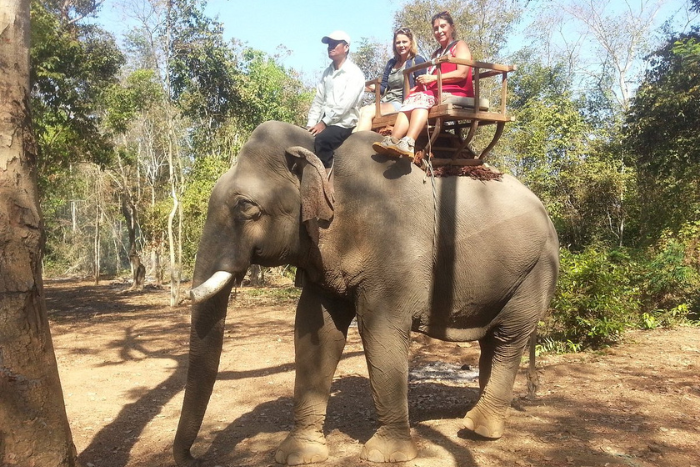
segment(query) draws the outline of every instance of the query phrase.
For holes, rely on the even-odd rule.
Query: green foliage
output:
[[[126,56],[127,61],[125,68],[133,71],[142,69],[155,71],[161,69],[159,61],[161,53],[159,46],[161,41],[159,40],[154,41],[154,38],[150,31],[144,26],[139,26],[131,29],[124,34],[122,42],[122,49]]]
[[[301,291],[300,289],[293,287],[283,287],[279,288],[269,288],[247,289],[245,295],[249,297],[254,297],[266,301],[270,301],[274,303],[296,302],[299,298]]]
[[[510,81],[510,107],[517,120],[508,126],[493,156],[494,164],[518,177],[543,200],[559,234],[560,243],[575,251],[579,251],[592,244],[618,246],[630,243],[625,233],[630,223],[628,216],[636,210],[634,190],[636,186],[635,172],[626,165],[616,134],[618,127],[607,125],[598,126],[598,116],[591,116],[588,98],[576,97],[568,68],[562,63],[545,66],[538,63],[532,50],[522,50],[514,57],[519,70]]]
[[[192,266],[206,213],[207,202],[214,182],[226,170],[253,128],[271,118],[303,125],[312,96],[296,71],[283,67],[276,59],[249,48],[239,49],[237,43],[223,41],[222,25],[204,14],[204,4],[188,0],[179,0],[164,7],[153,4],[142,24],[128,33],[124,49],[128,54],[128,68],[118,83],[116,76],[123,59],[112,39],[95,28],[64,22],[60,4],[47,8],[38,3],[33,10],[35,115],[40,146],[40,167],[48,232],[47,261],[58,271],[70,269],[85,274],[92,264],[71,247],[79,244],[72,235],[88,235],[83,227],[93,222],[87,210],[71,211],[70,205],[96,205],[89,190],[78,192],[74,187],[90,183],[93,175],[75,170],[80,161],[98,161],[105,175],[114,182],[114,190],[104,202],[103,209],[112,208],[102,243],[120,245],[119,229],[125,229],[119,210],[122,200],[127,200],[136,210],[136,242],[140,249],[167,247],[167,223],[173,204],[169,176],[172,172],[183,212],[182,241],[184,268]],[[63,4],[74,17],[78,11],[70,4]],[[112,245],[111,256],[120,249]],[[73,212],[78,214],[77,220],[70,219]],[[172,168],[168,156],[173,155]]]
[[[577,351],[584,348],[594,348],[614,343],[626,328],[652,329],[694,322],[698,320],[700,308],[700,239],[700,223],[689,224],[679,235],[665,237],[653,248],[648,250],[598,247],[589,247],[577,254],[565,249],[561,249],[561,268],[556,293],[551,305],[551,313],[538,332],[541,336],[540,347],[542,351]]]
[[[246,48],[240,53],[239,64],[241,72],[239,83],[239,89],[242,101],[234,118],[238,126],[247,133],[265,121],[278,120],[303,126],[313,95],[312,90],[305,89],[297,72],[286,68],[278,63],[276,59],[254,49]]]
[[[186,189],[181,200],[183,207],[185,221],[183,228],[183,266],[189,270],[193,269],[196,253],[206,217],[209,198],[214,185],[218,179],[229,167],[229,160],[213,157],[203,157],[196,160],[191,172]]]
[[[49,177],[67,169],[73,164],[84,161],[107,163],[111,156],[111,142],[100,132],[100,114],[105,90],[116,81],[116,76],[124,59],[111,35],[94,26],[65,25],[40,2],[33,2],[31,9],[32,48],[30,52],[32,64],[31,74],[33,122],[39,150],[39,185],[42,190],[50,189]]]
[[[628,150],[629,157],[637,166],[639,188],[641,237],[646,244],[651,244],[667,230],[678,231],[685,222],[700,220],[700,191],[697,186],[700,175],[700,137],[697,129],[700,124],[700,63],[698,59],[698,31],[671,39],[659,50],[649,58],[650,68],[643,83],[638,90],[626,120],[624,143]]]
[[[571,89],[571,78],[567,73],[566,67],[562,62],[547,66],[538,62],[533,49],[522,49],[512,57],[512,62],[518,66],[518,71],[509,78],[510,95],[509,108],[518,109],[524,107],[527,103],[537,99],[550,98],[566,93],[570,95]]]
[[[537,64],[531,64],[513,77],[511,105],[517,120],[507,130],[498,150],[495,163],[516,176],[537,194],[545,203],[559,234],[561,243],[578,250],[593,242],[619,243],[623,212],[621,200],[629,175],[624,173],[624,164],[612,157],[607,157],[601,138],[593,139],[598,132],[586,121],[584,100],[574,98],[569,80],[562,66],[545,67]],[[523,52],[519,58],[524,64],[533,58],[531,54]]]
[[[144,111],[163,99],[163,93],[153,70],[142,70],[135,71],[126,77],[125,82],[113,85],[106,91],[106,110],[105,125],[116,133],[124,133],[128,130],[129,126],[137,117],[139,113]]]
[[[696,130],[700,121],[700,64],[697,60],[699,33],[693,33],[669,40],[665,46],[649,58],[651,68],[639,89],[627,118],[627,142],[637,156],[640,170],[651,175],[696,176],[700,162],[700,149],[698,134]]]
[[[172,201],[168,199],[162,199],[153,204],[143,206],[143,212],[140,218],[140,224],[142,235],[151,243],[166,242],[167,222],[169,214],[172,208]]]
[[[551,190],[551,185],[559,175],[570,166],[583,159],[588,147],[585,136],[592,130],[586,124],[582,115],[582,104],[580,100],[575,99],[571,90],[571,83],[560,66],[546,67],[535,63],[530,66],[524,66],[534,58],[530,52],[524,51],[516,58],[516,65],[528,71],[515,73],[512,80],[510,102],[509,106],[517,121],[507,127],[505,157],[500,163],[516,176],[523,178],[538,194],[542,195]]]
[[[536,345],[536,355],[538,356],[543,353],[575,353],[582,350],[582,345],[568,340],[564,342],[556,340],[550,337],[542,338],[540,343]]]
[[[675,55],[679,57],[692,67],[697,66],[700,59],[700,42],[698,42],[697,38],[690,38],[686,40],[676,40],[672,50]]]
[[[565,249],[561,249],[561,271],[556,293],[551,306],[553,311],[544,334],[559,342],[571,342],[584,348],[605,345],[616,341],[627,326],[634,324],[634,317],[640,309],[640,291],[634,280],[637,265],[624,250],[601,250],[591,247],[578,254],[572,253]]]
[[[31,46],[32,119],[38,146],[38,177],[46,236],[44,263],[47,271],[75,273],[89,271],[92,266],[92,243],[91,236],[94,232],[95,190],[90,183],[89,176],[82,173],[81,165],[87,161],[107,166],[113,158],[113,144],[101,129],[106,90],[115,83],[124,58],[111,35],[93,25],[79,25],[73,21],[94,10],[95,5],[77,2],[44,2],[34,1],[31,5]],[[109,206],[103,206],[103,214],[108,216]],[[111,232],[104,229],[108,239]]]
[[[665,324],[672,324],[697,315],[700,310],[700,298],[697,293],[700,288],[700,252],[699,246],[700,223],[695,222],[685,226],[677,236],[672,236],[667,231],[650,251],[651,256],[647,270],[644,277],[644,303],[645,312],[650,316],[654,316],[655,321]]]
[[[614,246],[629,244],[631,240],[626,241],[627,216],[633,205],[632,195],[627,194],[634,183],[634,172],[628,169],[621,161],[606,157],[601,148],[586,157],[568,165],[554,181],[554,190],[546,192],[550,201],[549,208],[558,231],[561,243],[568,245],[573,250],[580,250],[591,244]]]
[[[44,229],[47,240],[45,245],[43,260],[45,273],[51,275],[84,270],[89,264],[89,260],[86,255],[84,238],[89,235],[85,229],[85,225],[83,221],[87,208],[86,201],[89,191],[88,181],[82,178],[63,174],[59,176],[53,176],[51,182],[51,196],[43,196],[41,202],[42,212],[45,218]]]
[[[223,39],[223,26],[219,22],[207,17],[204,13],[206,3],[189,0],[174,0],[169,10],[168,24],[171,29],[169,71],[173,97],[187,117],[198,120],[207,128],[214,128],[224,122],[241,101],[237,91],[236,77],[239,71],[234,67],[232,50]]]

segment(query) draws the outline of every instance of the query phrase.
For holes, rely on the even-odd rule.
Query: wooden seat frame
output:
[[[431,159],[433,166],[450,165],[480,165],[501,137],[505,123],[516,120],[507,114],[506,103],[508,73],[515,71],[517,67],[513,65],[505,65],[461,59],[448,56],[442,56],[404,70],[404,95],[408,95],[410,74],[420,69],[435,66],[437,70],[437,102],[442,102],[442,64],[449,63],[473,67],[474,107],[462,107],[449,102],[436,105],[429,110],[428,123],[424,131],[429,136],[425,151],[433,153]],[[480,110],[478,103],[480,99],[481,79],[502,76],[501,83],[500,106],[497,112]],[[372,130],[377,131],[395,124],[397,113],[381,115],[380,106],[380,78],[366,82],[367,86],[374,84],[376,113],[372,123]],[[495,133],[490,143],[478,154],[471,149],[470,144],[479,126],[496,124]],[[451,142],[452,147],[439,147],[433,146],[440,136]],[[434,155],[453,152],[451,157],[436,157]],[[466,136],[460,130],[468,128]]]

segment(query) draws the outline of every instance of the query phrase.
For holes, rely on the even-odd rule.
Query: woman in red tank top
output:
[[[395,157],[414,157],[414,149],[415,141],[427,122],[429,109],[437,104],[437,70],[432,66],[428,73],[416,78],[417,86],[413,88],[405,100],[397,116],[391,135],[384,138],[384,140],[373,144],[373,148],[379,153]],[[450,14],[445,11],[432,16],[433,35],[441,46],[432,54],[431,59],[446,55],[462,59],[471,59],[471,53],[466,43],[462,40],[455,40],[455,29],[453,20]],[[442,95],[443,99],[451,95],[463,97],[474,97],[471,67],[445,62],[442,66]]]

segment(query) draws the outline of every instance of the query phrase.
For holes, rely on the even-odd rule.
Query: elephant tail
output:
[[[536,326],[529,339],[529,366],[527,375],[528,399],[535,399],[537,391],[539,387],[539,376],[536,369],[536,354],[537,332]]]

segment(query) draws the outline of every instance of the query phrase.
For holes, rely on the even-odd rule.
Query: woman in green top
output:
[[[394,57],[388,61],[385,67],[380,87],[381,97],[380,111],[382,115],[397,112],[401,106],[404,98],[404,70],[418,64],[426,62],[424,58],[417,54],[417,48],[412,31],[408,28],[400,28],[394,32],[393,41]],[[376,107],[374,103],[360,108],[360,116],[355,131],[371,130],[371,124],[376,112]],[[414,72],[409,76],[410,88],[415,87],[415,78],[427,72],[425,68]],[[365,90],[370,92],[374,91],[374,85]]]

